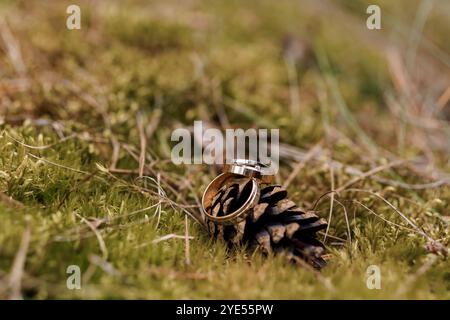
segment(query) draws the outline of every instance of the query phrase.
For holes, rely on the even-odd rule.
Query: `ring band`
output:
[[[211,181],[203,193],[202,202],[202,210],[207,219],[216,223],[237,223],[246,218],[247,214],[259,201],[260,189],[260,183],[269,183],[273,177],[269,175],[263,175],[261,165],[255,161],[243,159],[236,159],[232,164],[225,167],[224,172]],[[237,178],[236,177],[244,176],[252,179],[252,189],[248,198],[242,206],[229,214],[222,216],[214,216],[210,214],[206,208],[210,207],[217,192],[229,179]]]
[[[262,183],[270,183],[273,179],[273,175],[263,175],[263,169],[264,165],[253,160],[241,159],[235,159],[232,164],[225,165],[224,172],[228,172],[233,173],[251,178],[259,179]]]

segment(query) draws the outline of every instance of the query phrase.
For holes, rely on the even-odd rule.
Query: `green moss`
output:
[[[151,163],[151,178],[160,180],[169,199],[191,210],[215,172],[206,166],[176,166],[169,161],[172,129],[200,119],[218,124],[224,112],[231,126],[281,128],[281,141],[306,151],[321,142],[323,150],[322,159],[308,162],[288,187],[291,198],[307,209],[322,195],[331,189],[331,173],[337,188],[354,178],[354,170],[366,171],[388,162],[389,151],[402,159],[433,154],[435,169],[448,173],[448,151],[440,146],[447,139],[445,127],[432,131],[431,143],[419,143],[426,130],[393,115],[386,105],[386,93],[397,94],[389,71],[385,43],[398,32],[388,26],[413,19],[416,8],[408,1],[381,1],[388,23],[375,37],[364,29],[365,1],[343,1],[325,9],[313,2],[253,1],[136,1],[80,2],[83,18],[82,31],[65,30],[65,2],[54,6],[29,2],[2,2],[0,9],[7,17],[27,16],[26,20],[9,19],[9,26],[21,48],[30,86],[22,91],[0,84],[0,192],[22,203],[19,209],[7,201],[0,201],[0,284],[6,283],[25,230],[30,227],[31,235],[21,286],[25,298],[126,298],[214,298],[263,299],[341,298],[450,299],[449,259],[440,256],[422,275],[417,273],[431,256],[425,249],[426,239],[410,229],[400,215],[373,194],[344,191],[337,195],[326,244],[331,259],[319,278],[308,270],[286,264],[281,256],[250,256],[244,248],[227,249],[224,243],[212,241],[193,219],[188,220],[190,239],[190,264],[186,264],[184,240],[176,238],[158,242],[161,236],[186,233],[184,211],[163,201],[159,208],[155,184],[149,179],[137,179],[137,174],[105,173],[111,164],[114,140],[121,144],[116,167],[136,171],[140,144],[136,118],[139,113],[146,123],[157,123],[147,144],[147,163]],[[449,246],[448,217],[450,190],[448,185],[415,190],[408,187],[392,186],[376,178],[392,179],[397,184],[422,184],[430,181],[404,164],[359,181],[354,187],[377,192],[432,237]],[[297,60],[301,113],[298,117],[289,113],[290,91],[282,43],[288,34],[306,44],[307,58]],[[445,39],[448,24],[444,17],[433,11],[425,29],[429,39]],[[84,276],[81,290],[71,291],[66,288],[67,266],[79,264]],[[366,269],[374,264],[381,268],[382,290],[369,290],[366,286]],[[4,83],[18,79],[17,72],[6,51],[0,53]],[[433,80],[445,75],[431,73],[422,79],[431,93],[444,90]],[[283,159],[279,176],[281,183],[290,175],[295,164]],[[317,203],[318,214],[328,219],[330,204],[328,196]],[[330,171],[328,156],[343,165]],[[87,222],[98,225],[99,234],[93,234]],[[8,288],[0,285],[0,297],[8,297]],[[440,64],[446,55],[431,55]],[[441,51],[448,49],[442,41]]]
[[[162,50],[174,50],[189,47],[192,41],[192,32],[189,27],[175,22],[169,22],[146,18],[130,19],[130,16],[126,14],[120,14],[107,21],[106,32],[118,40],[125,45],[154,52],[158,52]]]

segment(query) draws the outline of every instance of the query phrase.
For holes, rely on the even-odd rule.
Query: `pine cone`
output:
[[[258,204],[254,206],[242,221],[230,225],[222,224],[217,224],[211,221],[207,222],[210,234],[217,238],[221,238],[233,245],[248,243],[251,247],[259,249],[265,254],[282,252],[286,253],[289,261],[294,262],[299,258],[303,259],[314,267],[319,269],[325,266],[326,262],[322,257],[324,250],[324,246],[316,237],[316,232],[327,227],[326,220],[320,218],[312,211],[303,211],[293,202],[287,198],[287,191],[278,185],[271,185],[263,188],[260,192]],[[207,210],[212,216],[222,216],[230,214],[242,206],[248,198],[252,186],[251,179],[243,177],[224,184],[214,197],[211,205]]]

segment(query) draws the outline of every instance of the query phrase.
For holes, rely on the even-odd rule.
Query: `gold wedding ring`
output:
[[[273,176],[269,175],[264,175],[262,170],[263,166],[256,161],[244,159],[236,159],[230,164],[225,166],[224,172],[211,181],[203,193],[202,202],[202,210],[207,219],[216,223],[232,224],[237,223],[245,219],[248,213],[259,201],[260,191],[260,184],[264,184],[268,183],[272,180]],[[247,177],[251,179],[252,187],[250,194],[244,203],[234,211],[224,216],[212,216],[208,210],[211,206],[215,196],[222,186],[226,185],[229,181],[243,177]]]

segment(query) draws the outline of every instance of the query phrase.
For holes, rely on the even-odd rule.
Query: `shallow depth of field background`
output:
[[[450,1],[311,1],[79,1],[0,1],[0,297],[34,299],[57,298],[138,298],[142,299],[233,298],[246,299],[359,298],[450,298],[450,264],[445,255],[449,243],[450,173],[450,22]],[[308,209],[320,198],[316,210],[331,223],[325,241],[329,255],[329,264],[321,273],[284,263],[283,257],[252,255],[242,247],[228,250],[223,243],[212,241],[194,218],[199,214],[198,202],[206,185],[217,173],[216,168],[205,165],[175,166],[170,162],[171,132],[179,126],[191,127],[195,119],[219,128],[279,128],[282,142],[281,169],[276,179],[282,184],[287,181],[291,199]],[[82,30],[66,30],[66,6],[75,3],[81,7]],[[382,31],[366,29],[367,5],[378,4],[382,11]],[[78,265],[82,272],[82,289],[68,290],[66,284],[68,265]],[[366,285],[366,270],[369,265],[380,266],[382,290],[369,290]],[[340,187],[339,194],[321,196]]]

